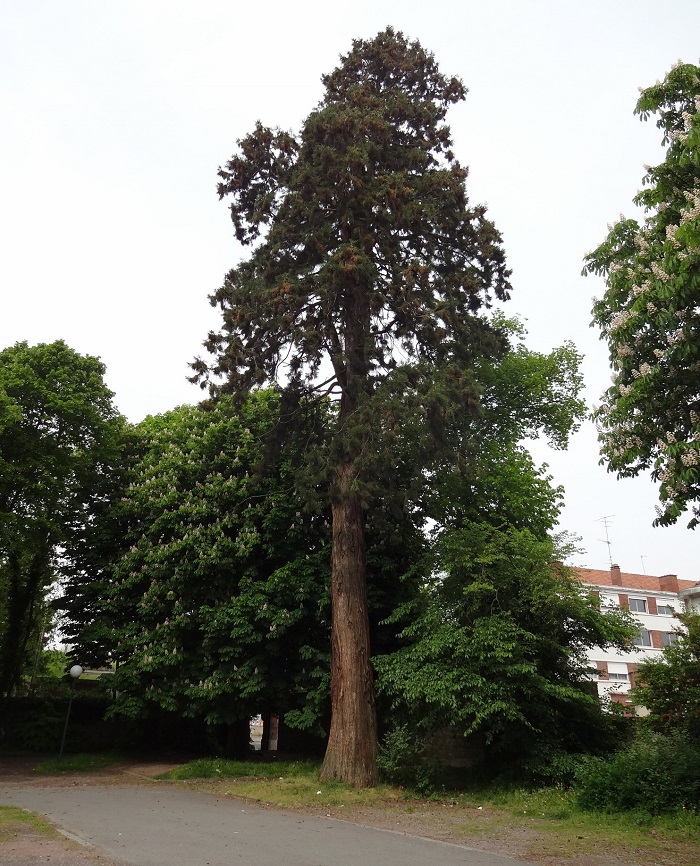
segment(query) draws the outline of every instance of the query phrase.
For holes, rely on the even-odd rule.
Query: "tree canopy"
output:
[[[322,404],[308,404],[306,418],[296,411],[293,425],[282,417],[282,397],[273,391],[256,391],[242,403],[225,398],[201,407],[186,406],[146,420],[128,431],[119,485],[114,488],[112,504],[96,515],[83,552],[71,571],[63,602],[72,626],[70,637],[84,661],[117,661],[115,711],[140,716],[161,708],[231,726],[257,712],[281,712],[295,725],[314,728],[324,717],[328,695],[328,491],[309,489],[319,474],[308,465],[321,461],[335,422],[333,412]],[[462,432],[461,452],[435,465],[428,481],[411,491],[412,426],[394,441],[394,481],[412,505],[398,509],[396,496],[378,497],[366,516],[370,627],[374,657],[421,652],[416,622],[448,602],[430,593],[435,556],[423,528],[426,515],[433,520],[441,546],[448,531],[492,527],[495,546],[517,547],[503,527],[525,530],[523,545],[545,542],[558,514],[562,490],[552,487],[545,466],[537,470],[521,441],[542,431],[560,445],[584,411],[575,394],[580,386],[577,352],[566,346],[545,356],[525,349],[523,329],[515,322],[500,321],[499,327],[510,336],[511,349],[501,361],[480,364],[474,369],[483,395],[481,416]],[[465,659],[453,657],[451,665],[464,668]],[[513,706],[519,706],[520,692],[512,696]]]
[[[396,441],[405,425],[414,428],[412,464],[402,467],[404,477],[425,478],[425,467],[445,442],[455,449],[450,433],[479,412],[479,389],[471,372],[475,360],[504,353],[506,340],[480,313],[494,298],[507,299],[510,288],[501,239],[482,206],[470,206],[465,187],[466,171],[455,158],[445,117],[448,107],[464,98],[466,92],[459,79],[442,76],[432,55],[389,27],[371,40],[356,40],[335,71],[323,77],[324,95],[297,135],[258,124],[220,172],[219,196],[228,197],[237,240],[253,249],[210,300],[222,310],[223,327],[206,341],[215,362],[195,361],[195,377],[215,390],[244,394],[257,385],[278,383],[289,405],[321,395],[338,402],[330,452],[329,488],[332,500],[332,646],[331,651],[332,723],[322,776],[364,786],[377,780],[377,740],[367,604],[365,510],[373,501],[399,490],[386,483]]]
[[[83,540],[95,509],[109,495],[111,471],[115,463],[122,422],[112,403],[112,395],[103,381],[104,367],[97,358],[79,355],[61,341],[33,346],[21,342],[0,352],[0,579],[5,587],[4,621],[0,630],[0,695],[8,695],[19,681],[24,650],[43,602],[45,592]]]
[[[465,521],[462,527],[445,532],[438,541],[435,575],[421,595],[410,602],[411,614],[401,611],[411,623],[403,632],[407,646],[377,660],[380,688],[392,698],[396,712],[424,732],[448,726],[459,736],[472,736],[484,744],[492,773],[509,767],[522,773],[541,768],[560,754],[595,751],[602,745],[605,726],[598,701],[589,688],[589,666],[586,650],[593,645],[627,647],[635,630],[624,614],[602,613],[595,599],[586,597],[564,567],[554,565],[556,550],[550,538],[513,525],[496,527],[485,522]]]
[[[696,612],[678,613],[679,625],[677,632],[677,640],[664,648],[661,657],[647,660],[638,666],[635,676],[634,701],[649,709],[648,724],[662,733],[681,732],[697,739],[700,735],[700,615]]]
[[[484,322],[472,316],[494,295],[506,299],[510,287],[500,237],[481,206],[470,208],[465,189],[466,171],[452,154],[449,128],[443,122],[448,106],[464,98],[466,91],[458,78],[444,78],[431,54],[389,28],[371,41],[357,40],[338,68],[322,78],[326,91],[319,107],[308,116],[298,136],[260,125],[239,143],[239,151],[220,171],[219,197],[231,197],[231,215],[239,243],[257,246],[250,258],[228,273],[222,288],[210,298],[224,313],[224,330],[209,335],[208,348],[218,359],[210,368],[202,362],[195,368],[202,374],[224,374],[223,391],[281,380],[288,390],[319,390],[359,397],[372,392],[391,371],[425,361],[480,358],[484,344],[492,349],[499,344]]]
[[[661,488],[656,524],[672,524],[691,506],[694,512],[689,527],[695,527],[700,519],[697,503],[700,499],[700,169],[700,67],[680,63],[659,83],[642,91],[635,110],[643,121],[657,114],[657,125],[662,131],[667,156],[659,166],[646,166],[643,189],[633,200],[647,212],[643,222],[622,217],[610,230],[606,240],[586,258],[585,272],[603,275],[607,288],[603,298],[593,304],[594,321],[609,346],[614,383],[607,391],[595,416],[599,425],[602,460],[621,477],[632,477],[649,468]]]
[[[580,587],[556,561],[559,552],[552,538],[564,492],[553,485],[546,466],[536,467],[524,442],[543,433],[562,448],[586,409],[577,396],[582,383],[578,371],[579,355],[568,345],[545,356],[525,349],[523,329],[515,322],[499,322],[512,347],[500,361],[484,361],[478,366],[483,408],[480,418],[465,432],[463,453],[472,455],[466,466],[446,466],[435,478],[432,567],[422,587],[395,612],[407,624],[402,632],[403,646],[376,659],[380,693],[390,699],[398,719],[405,719],[420,732],[448,726],[458,735],[485,742],[491,768],[516,763],[520,769],[541,764],[561,753],[587,750],[599,739],[606,726],[588,686],[587,648],[594,645],[624,645],[632,633],[626,617],[601,615],[596,602],[583,596]]]
[[[308,723],[317,722],[318,704],[327,697],[328,598],[327,585],[329,531],[326,510],[313,511],[293,493],[294,467],[305,457],[304,450],[325,433],[312,416],[297,436],[287,436],[284,448],[271,459],[265,438],[280,420],[278,395],[260,391],[235,408],[226,399],[209,408],[184,406],[136,424],[123,494],[95,525],[94,545],[99,557],[111,525],[120,539],[99,574],[74,575],[64,601],[74,622],[76,645],[88,652],[98,649],[118,664],[114,685],[118,695],[113,711],[141,717],[157,707],[204,720],[210,724],[234,725],[259,712],[305,712]],[[82,623],[80,613],[85,594],[100,596],[92,622]]]

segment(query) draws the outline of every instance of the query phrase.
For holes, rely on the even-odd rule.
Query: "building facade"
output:
[[[602,609],[618,606],[625,607],[635,616],[640,626],[634,649],[626,653],[594,647],[587,653],[592,666],[595,670],[598,692],[601,699],[621,704],[632,710],[632,703],[629,694],[634,685],[634,674],[640,662],[660,654],[663,648],[677,639],[677,631],[680,625],[674,614],[690,610],[700,611],[700,583],[679,579],[675,574],[667,574],[660,577],[623,572],[618,565],[612,565],[609,571],[581,568],[573,568],[574,575],[589,591],[598,595]]]

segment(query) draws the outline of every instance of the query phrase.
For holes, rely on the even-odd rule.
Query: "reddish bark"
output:
[[[338,468],[338,495],[333,505],[333,533],[331,590],[332,610],[331,647],[331,687],[332,717],[328,744],[320,776],[322,780],[340,779],[355,787],[368,787],[377,784],[377,727],[373,678],[371,663],[364,547],[364,516],[359,497],[349,491],[353,470],[352,463],[345,463]]]

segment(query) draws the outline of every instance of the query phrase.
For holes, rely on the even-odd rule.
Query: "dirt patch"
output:
[[[160,762],[146,761],[124,761],[84,772],[46,775],[40,775],[35,772],[35,767],[44,761],[46,757],[0,756],[0,780],[7,783],[16,783],[24,785],[42,785],[51,784],[52,787],[64,785],[122,784],[136,782],[140,779],[145,783],[152,782],[156,776],[169,771],[181,765],[183,761]]]
[[[36,866],[40,863],[49,863],[53,866],[126,866],[123,861],[118,861],[92,848],[85,847],[65,837],[57,830],[52,835],[45,835],[34,830],[21,822],[7,828],[7,833],[0,841],[0,866]]]
[[[562,832],[557,825],[536,817],[518,819],[513,816],[487,808],[456,806],[446,803],[423,803],[413,807],[396,804],[380,809],[354,810],[343,818],[359,823],[419,836],[447,841],[545,866],[698,866],[700,852],[697,843],[672,842],[654,843],[642,849],[635,846],[618,845],[612,851],[608,841],[600,840],[597,835],[589,830]]]
[[[465,845],[471,848],[501,854],[517,860],[549,866],[661,866],[695,866],[697,862],[697,846],[688,851],[688,859],[678,859],[678,852],[671,853],[667,858],[634,851],[612,851],[599,845],[591,835],[554,839],[548,831],[546,823],[533,818],[524,825],[517,825],[511,817],[485,808],[457,806],[443,803],[422,803],[416,807],[395,804],[380,808],[352,808],[345,814],[345,809],[336,809],[327,813],[339,819],[397,832]]]

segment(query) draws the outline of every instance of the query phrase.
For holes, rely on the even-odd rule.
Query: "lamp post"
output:
[[[63,733],[59,755],[59,759],[62,758],[64,749],[70,714],[71,706],[75,691],[75,686],[76,680],[83,674],[83,668],[79,665],[76,664],[71,667],[69,672],[71,677],[71,688],[65,723]]]

